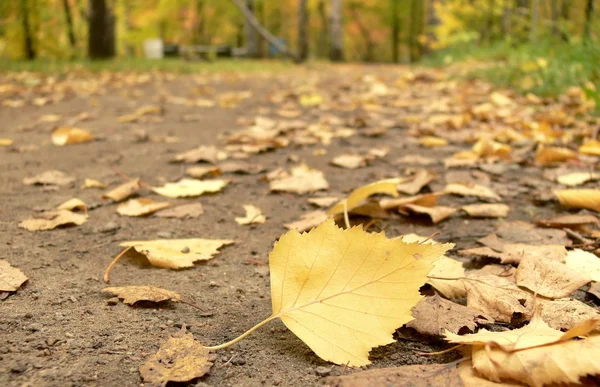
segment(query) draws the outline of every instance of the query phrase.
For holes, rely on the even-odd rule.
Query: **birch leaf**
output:
[[[19,223],[18,227],[31,231],[39,231],[50,230],[62,226],[76,226],[84,224],[87,220],[87,216],[79,214],[66,210],[51,210],[36,215]]]
[[[566,189],[564,190],[558,190],[553,192],[557,197],[562,205],[568,207],[589,209],[600,213],[600,189]]]
[[[220,192],[229,182],[229,180],[218,179],[210,180],[183,179],[175,183],[168,183],[161,187],[154,187],[152,190],[160,195],[171,198],[190,197],[200,196],[206,193],[213,193]]]
[[[342,200],[329,210],[329,215],[333,215],[344,212],[345,208],[349,212],[367,198],[372,195],[377,194],[387,194],[396,197],[399,195],[397,190],[396,185],[403,181],[403,179],[397,178],[391,179],[381,180],[358,188],[351,192],[347,198]]]

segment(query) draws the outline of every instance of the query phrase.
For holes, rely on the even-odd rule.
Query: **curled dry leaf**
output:
[[[242,225],[257,224],[264,224],[266,221],[266,217],[262,213],[262,212],[258,207],[251,205],[243,205],[246,213],[245,217],[236,217],[235,220],[238,224]]]
[[[157,353],[149,356],[144,364],[140,365],[139,369],[142,379],[148,383],[160,383],[165,386],[168,382],[187,382],[204,375],[209,371],[212,365],[209,356],[209,350],[202,346],[199,342],[195,340],[193,334],[185,332],[182,330],[163,343]]]
[[[512,277],[501,277],[494,275],[478,275],[474,280],[465,279],[464,284],[467,291],[467,306],[480,311],[491,317],[496,321],[503,322],[511,322],[514,313],[520,313],[527,316],[527,309],[523,306],[532,296],[527,292],[518,287]]]
[[[271,316],[254,327],[250,332],[270,321],[278,318],[319,356],[325,360],[354,367],[369,364],[368,354],[372,347],[388,344],[394,341],[392,335],[397,328],[412,319],[409,311],[422,297],[419,292],[434,261],[451,248],[452,244],[440,244],[434,245],[414,243],[408,244],[400,240],[388,240],[384,234],[369,234],[360,227],[340,230],[331,219],[307,233],[301,234],[294,230],[289,231],[279,239],[269,257],[273,312]],[[232,341],[209,349],[220,349],[232,344],[246,336],[249,332]]]
[[[23,179],[23,183],[27,185],[50,185],[65,186],[70,184],[74,182],[76,179],[67,175],[63,172],[56,170],[49,170],[51,171],[46,171],[36,176],[29,178]]]
[[[151,214],[155,212],[160,211],[172,205],[168,202],[158,202],[148,198],[134,198],[136,199],[131,199],[119,205],[116,210],[118,214],[124,216],[137,217]]]
[[[141,179],[137,178],[124,183],[113,189],[103,194],[101,198],[105,199],[109,199],[115,202],[119,202],[129,197],[141,189]]]
[[[11,266],[9,262],[5,260],[0,260],[0,292],[14,292],[18,290],[28,279],[21,270],[15,267]]]
[[[558,162],[564,162],[569,160],[573,160],[578,158],[578,154],[574,151],[567,148],[559,147],[546,147],[540,145],[537,150],[535,156],[535,164],[542,166],[546,166],[551,165]]]
[[[600,141],[596,140],[589,140],[579,147],[579,153],[585,154],[587,155],[600,156]]]
[[[82,189],[97,188],[103,189],[108,187],[109,186],[97,180],[89,178],[85,178],[84,183],[81,187]]]
[[[393,199],[386,198],[379,201],[379,205],[385,210],[396,209],[401,210],[405,205],[409,204],[413,204],[425,207],[433,207],[435,206],[440,195],[439,193],[432,193],[430,194],[425,194]]]
[[[422,387],[440,386],[449,387],[464,387],[459,375],[456,367],[440,364],[427,364],[423,365],[412,365],[375,369],[339,376],[328,377],[324,379],[326,385],[332,387],[359,387],[382,386],[399,386]]]
[[[410,195],[414,195],[421,191],[422,189],[435,179],[435,175],[427,170],[419,169],[413,176],[409,177],[407,181],[403,181],[396,186],[398,192]]]
[[[144,301],[157,303],[167,301],[172,301],[176,302],[180,300],[181,296],[177,293],[166,289],[150,286],[123,286],[121,287],[109,287],[102,290],[103,292],[111,294],[123,300],[123,303],[132,305],[140,301]]]
[[[214,164],[220,161],[224,160],[228,158],[227,152],[220,150],[214,146],[201,146],[199,147],[183,153],[178,154],[173,158],[173,162],[195,163],[202,162],[208,162]]]
[[[443,206],[429,207],[421,206],[414,204],[406,204],[399,209],[400,212],[404,212],[401,210],[407,210],[412,213],[428,215],[433,223],[436,224],[449,217],[459,210],[455,208]]]
[[[464,328],[471,332],[475,332],[478,326],[484,324],[490,324],[494,322],[492,318],[480,312],[442,298],[438,295],[422,299],[412,310],[412,316],[416,319],[407,323],[406,326],[414,329],[422,334],[433,336],[442,336],[446,330],[453,333],[464,333]]]
[[[213,166],[197,166],[191,167],[186,169],[185,173],[190,176],[196,179],[200,179],[208,175],[212,177],[217,177],[221,175],[221,171],[219,167]]]
[[[301,194],[329,189],[329,185],[322,172],[311,168],[303,163],[291,169],[291,176],[275,179],[270,181],[270,190],[272,191],[291,192]]]
[[[356,169],[367,165],[368,159],[363,156],[355,154],[342,154],[344,155],[337,156],[330,162],[332,165],[348,169]]]
[[[56,208],[59,210],[67,210],[71,211],[75,210],[84,211],[87,215],[87,207],[85,203],[80,199],[76,198],[72,198],[63,203]]]
[[[83,143],[88,142],[93,140],[93,135],[89,131],[82,129],[74,127],[62,127],[55,130],[52,134],[52,141],[54,145],[61,146],[72,144]]]
[[[19,223],[19,227],[31,231],[37,231],[50,230],[62,226],[76,226],[81,225],[87,222],[87,216],[79,214],[66,210],[53,210],[51,211],[47,211],[36,215]]]
[[[590,280],[595,281],[600,281],[600,258],[593,254],[579,249],[575,249],[568,252],[565,258],[565,265]]]
[[[395,177],[394,179],[381,180],[358,188],[352,191],[348,196],[348,197],[342,200],[329,210],[328,214],[333,215],[344,212],[345,210],[349,212],[360,204],[364,200],[370,196],[376,194],[386,194],[396,197],[399,195],[395,186],[403,180]]]
[[[295,229],[299,232],[307,231],[313,228],[326,221],[329,217],[326,212],[317,210],[302,215],[300,220],[294,222],[283,224],[288,229]]]
[[[230,180],[221,179],[205,180],[183,179],[175,183],[168,183],[161,187],[155,187],[151,190],[160,195],[171,198],[190,197],[200,196],[206,193],[213,193],[220,192],[223,188],[229,184]]]
[[[566,189],[564,190],[557,190],[553,192],[557,197],[562,205],[568,207],[589,209],[600,213],[600,189]]]
[[[501,199],[494,191],[487,187],[482,185],[476,184],[468,184],[452,183],[445,186],[443,193],[446,194],[450,194],[462,196],[472,196],[489,199],[499,200]]]
[[[156,216],[164,218],[178,218],[182,219],[187,218],[196,218],[204,213],[203,207],[201,203],[194,203],[190,204],[182,205],[179,206],[163,210],[156,213]]]
[[[508,205],[499,203],[500,204],[477,204],[467,205],[460,208],[464,211],[471,217],[480,218],[502,218],[507,216],[511,208]]]

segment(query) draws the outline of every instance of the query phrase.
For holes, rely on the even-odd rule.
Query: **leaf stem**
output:
[[[105,283],[109,283],[109,274],[112,269],[116,264],[119,259],[129,251],[132,247],[132,245],[124,250],[110,263],[105,272],[104,275],[103,279]]]
[[[350,224],[347,205],[347,200],[344,200],[344,218],[345,224],[347,229],[350,229]]]
[[[276,318],[278,318],[275,316],[271,316],[266,319],[260,322],[238,337],[228,342],[215,346],[211,346],[203,347],[210,350],[217,350],[225,348],[230,346],[238,342],[259,328],[264,325]]]

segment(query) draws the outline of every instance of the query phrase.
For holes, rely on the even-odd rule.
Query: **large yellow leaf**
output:
[[[331,219],[309,232],[301,234],[294,230],[284,234],[276,244],[270,255],[270,267],[273,314],[245,334],[229,343],[209,348],[218,350],[236,342],[254,329],[274,319],[278,318],[320,357],[333,363],[360,366],[369,364],[368,353],[374,347],[394,342],[392,335],[397,328],[412,319],[411,310],[422,297],[418,290],[427,280],[427,274],[435,261],[451,248],[453,244],[431,244],[406,243],[399,239],[391,240],[381,234],[369,234],[360,227],[342,230]]]
[[[600,189],[566,189],[564,190],[557,190],[553,192],[558,198],[561,204],[568,207],[581,208],[589,209],[600,213]]]
[[[376,194],[388,194],[397,197],[399,196],[396,186],[404,180],[400,178],[391,179],[381,180],[358,188],[351,192],[347,198],[342,200],[329,210],[329,214],[333,215],[351,210],[357,206],[364,200],[370,196]]]

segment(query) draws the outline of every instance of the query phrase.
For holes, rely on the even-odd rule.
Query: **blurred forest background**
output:
[[[599,13],[593,0],[235,0],[1,0],[0,5],[0,58],[18,60],[39,58],[65,60],[89,58],[144,58],[144,42],[150,39],[163,39],[165,54],[182,55],[188,59],[206,59],[218,55],[264,58],[286,55],[298,60],[316,60],[409,63],[418,62],[445,65],[472,59],[496,63],[497,67],[473,68],[469,71],[484,71],[497,82],[510,84],[522,89],[550,93],[568,84],[598,84],[600,53],[597,43],[600,32]]]

